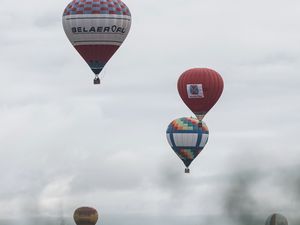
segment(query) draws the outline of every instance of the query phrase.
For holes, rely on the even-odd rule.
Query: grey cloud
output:
[[[292,175],[297,171],[298,166],[288,170],[284,169],[285,173],[281,173],[282,169],[280,166],[272,166],[271,169],[254,168],[252,165],[253,168],[246,171],[236,173],[229,177],[230,183],[228,186],[227,192],[224,196],[224,209],[227,216],[231,219],[233,223],[240,224],[263,224],[269,214],[274,213],[281,213],[289,218],[293,221],[297,220],[298,216],[297,210],[294,210],[299,207],[300,202],[298,197],[299,192],[297,187],[298,185],[298,176]]]
[[[226,197],[225,202],[224,208],[227,212],[229,217],[237,224],[248,224],[246,225],[255,224],[263,224],[261,216],[257,215],[259,213],[257,203],[255,199],[251,195],[251,185],[254,185],[257,181],[256,175],[247,174],[243,174],[235,180],[231,181],[233,182],[232,188],[231,186],[229,192]]]

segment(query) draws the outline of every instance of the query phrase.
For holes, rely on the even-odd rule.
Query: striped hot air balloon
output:
[[[96,84],[100,83],[98,76],[106,64],[122,44],[129,32],[131,24],[131,15],[127,6],[120,0],[74,0],[68,4],[63,14],[63,28],[70,42],[84,59],[92,70],[96,76]]]
[[[223,91],[223,80],[221,76],[215,71],[211,69],[203,68],[196,68],[185,71],[178,80],[177,88],[180,96],[184,102],[197,117],[200,120],[202,120],[206,113],[213,107],[220,97]]]
[[[181,160],[182,160],[186,167],[185,172],[190,173],[188,168],[192,162],[199,154],[205,146],[208,140],[209,132],[208,128],[205,123],[194,118],[183,117],[175,120],[170,123],[167,129],[166,133],[168,142],[171,147]]]

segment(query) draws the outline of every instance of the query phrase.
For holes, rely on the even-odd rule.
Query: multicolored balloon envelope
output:
[[[192,162],[199,154],[205,146],[208,140],[209,132],[208,128],[205,123],[194,118],[183,117],[175,120],[170,123],[166,131],[167,139],[171,147],[183,162],[186,167],[185,173],[189,173],[188,167]]]
[[[77,209],[76,209],[73,215],[74,220],[77,225],[95,225],[97,222],[98,218],[98,214],[96,210],[96,209],[89,207],[81,207]]]
[[[121,45],[127,36],[129,32],[131,24],[131,15],[127,6],[120,0],[73,0],[65,9],[63,16],[63,27],[66,34],[71,43],[88,64],[97,77],[105,65]]]
[[[204,68],[196,68],[185,71],[180,77],[177,85],[178,91],[181,97],[184,102],[196,116],[200,120],[202,120],[206,113],[213,107],[220,97],[223,91],[223,80],[221,76],[215,71],[210,69]]]

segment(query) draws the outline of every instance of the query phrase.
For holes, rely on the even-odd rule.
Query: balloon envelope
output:
[[[213,107],[220,97],[223,91],[223,80],[221,76],[215,71],[210,69],[204,68],[196,68],[185,71],[178,80],[177,88],[181,98],[184,102],[197,117],[200,120],[202,120],[206,113]]]
[[[265,225],[288,225],[288,221],[287,220],[283,215],[276,213],[271,215],[267,218]]]
[[[81,207],[77,209],[76,209],[73,215],[74,220],[77,225],[95,225],[98,219],[98,214],[96,210],[96,209],[89,207]]]
[[[183,117],[175,120],[170,123],[167,129],[166,133],[168,142],[171,147],[178,156],[183,162],[187,168],[188,168],[192,161],[195,159],[205,146],[208,140],[209,134],[208,128],[205,123],[194,118]]]
[[[131,15],[127,6],[120,0],[73,0],[65,9],[63,16],[63,28],[69,40],[75,48],[88,64],[94,73],[97,75],[101,72],[104,66],[121,45],[127,36],[131,25]]]

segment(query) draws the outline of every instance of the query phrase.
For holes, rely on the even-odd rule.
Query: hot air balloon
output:
[[[213,107],[220,97],[222,93],[223,89],[223,80],[221,76],[215,71],[211,69],[203,68],[196,68],[185,71],[179,78],[177,86],[180,96],[184,102],[196,116],[200,120],[202,120],[206,113]]]
[[[97,222],[98,218],[98,214],[96,210],[96,209],[89,207],[81,207],[77,209],[76,209],[73,215],[74,220],[77,225],[95,225]]]
[[[74,0],[68,4],[63,14],[63,28],[68,38],[71,43],[87,63],[95,75],[94,84],[100,84],[100,80],[99,75],[105,65],[118,49],[126,38],[129,32],[131,24],[131,15],[127,6],[120,0]]]
[[[208,140],[209,134],[208,128],[205,123],[194,118],[183,117],[175,120],[170,123],[167,129],[166,133],[168,142],[171,147],[178,156],[183,162],[186,166],[185,173],[189,173],[189,167],[192,162],[199,154],[205,146]]]
[[[288,221],[287,220],[283,215],[276,213],[271,215],[267,218],[267,219],[265,223],[265,225],[288,225]]]

